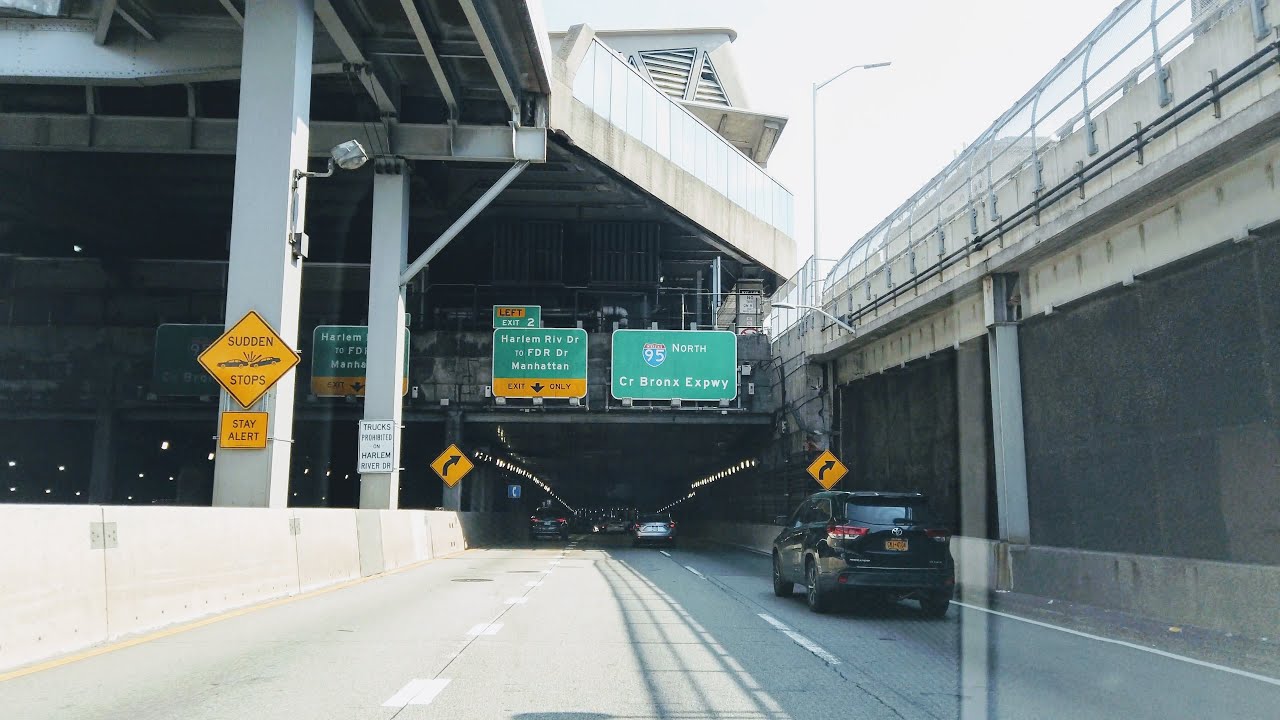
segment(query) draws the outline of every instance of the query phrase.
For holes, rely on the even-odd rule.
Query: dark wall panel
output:
[[[1280,522],[1273,509],[1280,506],[1280,488],[1275,475],[1280,458],[1275,389],[1280,358],[1277,352],[1277,293],[1280,259],[1274,239],[1230,247],[1185,263],[1130,287],[1108,291],[1067,310],[1026,321],[1020,333],[1032,538],[1034,544],[1248,562],[1280,562]]]

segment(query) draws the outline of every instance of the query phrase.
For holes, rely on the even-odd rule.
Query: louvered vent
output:
[[[688,86],[696,53],[696,49],[643,51],[639,54],[655,85],[672,98],[683,99]]]
[[[694,99],[698,101],[727,106],[730,104],[716,73],[710,58],[704,53],[703,61],[700,76],[696,87]]]

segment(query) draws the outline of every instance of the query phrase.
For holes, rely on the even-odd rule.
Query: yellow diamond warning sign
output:
[[[241,406],[248,408],[260,399],[262,395],[299,362],[299,357],[256,312],[251,311],[198,356],[199,363]]]
[[[452,487],[472,470],[474,466],[468,457],[454,445],[451,445],[431,463],[431,468],[448,486]]]
[[[829,490],[847,474],[848,470],[833,453],[826,449],[807,469],[808,473],[825,489]]]

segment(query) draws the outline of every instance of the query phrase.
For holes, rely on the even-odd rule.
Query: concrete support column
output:
[[[989,476],[988,445],[990,415],[985,391],[989,369],[983,362],[980,340],[959,346],[957,353],[957,364],[956,368],[960,522],[959,533],[970,537],[986,537],[988,528],[987,505]]]
[[[444,446],[451,444],[458,445],[459,449],[463,449],[463,416],[461,411],[452,410],[447,413],[445,421],[445,433]],[[443,498],[442,505],[445,510],[453,510],[458,511],[462,510],[461,504],[462,496],[462,483],[467,481],[465,479],[450,487],[442,482],[443,486]]]
[[[397,509],[400,480],[401,429],[404,382],[403,362],[407,349],[404,342],[406,291],[399,279],[407,264],[407,239],[409,219],[409,171],[403,160],[377,159],[374,180],[368,322],[368,346],[366,360],[366,392],[364,402],[364,419],[369,420],[391,420],[394,426],[393,471],[389,473],[366,473],[361,476],[360,507],[367,509]]]
[[[301,231],[305,210],[305,182],[293,192],[293,170],[307,168],[314,9],[313,0],[275,0],[247,2],[243,34],[242,65],[225,322],[229,328],[251,310],[257,311],[289,345],[296,348],[302,261],[294,257],[289,240],[293,231]],[[296,372],[288,372],[252,409],[269,412],[267,448],[260,450],[219,451],[214,472],[213,505],[287,507]],[[219,405],[224,409],[241,409],[224,391]]]
[[[104,404],[98,408],[95,419],[92,449],[92,457],[89,486],[89,502],[95,504],[109,504],[112,500],[112,491],[115,462],[114,431],[115,415],[110,405]]]
[[[1030,543],[1028,497],[1017,319],[1020,297],[1016,275],[992,275],[984,279],[987,312],[993,435],[1000,539],[1008,544],[1025,545]]]

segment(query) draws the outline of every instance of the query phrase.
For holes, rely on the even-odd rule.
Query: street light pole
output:
[[[852,334],[856,335],[858,330],[836,316],[817,306],[805,304],[794,304],[783,302],[776,302],[772,304],[772,308],[788,310],[808,310],[816,312],[830,319],[839,327]]]
[[[811,101],[812,159],[813,185],[812,209],[813,213],[813,266],[811,284],[813,291],[812,301],[816,303],[818,299],[816,291],[819,271],[818,260],[821,256],[819,242],[819,231],[818,154],[817,119],[817,94],[819,90],[851,71],[857,69],[866,70],[891,66],[891,61],[854,65],[847,68],[823,82],[812,84]]]

